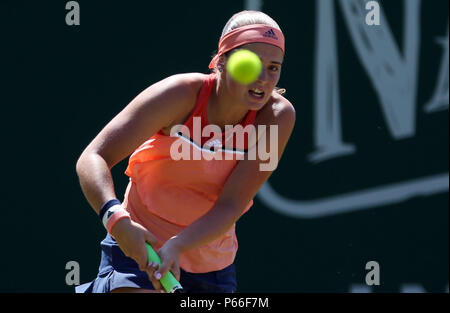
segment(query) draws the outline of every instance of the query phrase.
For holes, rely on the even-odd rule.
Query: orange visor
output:
[[[283,33],[279,30],[270,26],[261,24],[254,24],[237,28],[223,36],[219,41],[218,52],[211,61],[209,65],[209,69],[213,69],[217,64],[219,57],[225,53],[239,46],[250,43],[256,43],[256,42],[272,44],[280,48],[284,53],[285,49],[285,39]]]

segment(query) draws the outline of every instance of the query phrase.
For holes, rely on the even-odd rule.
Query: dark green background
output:
[[[96,276],[100,255],[99,243],[105,235],[105,230],[81,193],[75,171],[76,160],[84,148],[110,119],[147,86],[170,75],[183,72],[206,72],[222,29],[229,17],[244,8],[244,1],[79,1],[81,9],[81,26],[65,25],[65,1],[0,1],[0,75],[1,79],[3,203],[0,221],[2,245],[0,263],[0,292],[73,292],[73,287],[65,285],[66,263],[74,259],[81,265],[81,283],[91,280]],[[280,86],[287,88],[287,98],[294,104],[297,114],[296,126],[281,163],[269,181],[280,194],[293,199],[313,199],[425,176],[448,172],[448,111],[424,114],[423,106],[433,93],[443,52],[436,39],[445,35],[448,23],[448,0],[422,1],[421,22],[421,41],[416,136],[395,141],[387,129],[375,92],[355,53],[340,9],[336,5],[343,131],[344,141],[357,145],[356,154],[313,164],[306,159],[315,149],[313,139],[313,95],[316,16],[315,1],[265,1],[262,9],[280,23],[287,39],[287,51]],[[351,284],[364,284],[365,264],[372,259],[380,263],[381,285],[372,289],[376,292],[400,292],[402,284],[415,283],[430,292],[448,291],[449,245],[448,193],[417,198],[398,204],[317,219],[297,219],[284,216],[267,208],[256,198],[254,207],[236,224],[240,246],[236,262],[240,292],[349,292]],[[403,1],[381,1],[397,40],[402,40]],[[127,183],[125,160],[113,169],[117,193],[122,196]]]

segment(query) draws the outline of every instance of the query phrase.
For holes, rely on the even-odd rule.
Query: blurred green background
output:
[[[377,94],[362,65],[352,42],[338,1],[324,0],[335,9],[340,108],[342,139],[357,147],[354,153],[312,163],[308,157],[317,150],[315,139],[315,63],[317,59],[317,0],[299,1],[80,1],[80,26],[68,26],[65,22],[67,1],[0,1],[0,61],[2,124],[3,211],[0,220],[2,243],[0,263],[0,292],[73,292],[74,288],[66,285],[66,262],[75,261],[80,265],[81,284],[95,278],[100,258],[100,242],[106,233],[96,215],[83,197],[75,170],[75,163],[82,151],[108,121],[146,87],[172,74],[187,72],[208,72],[208,65],[224,25],[231,15],[248,7],[258,5],[278,22],[285,33],[287,52],[279,86],[287,89],[286,97],[294,104],[297,114],[296,127],[278,169],[270,179],[270,185],[284,198],[299,201],[315,201],[367,189],[448,173],[448,63],[447,68],[447,107],[440,111],[428,113],[423,108],[434,92],[442,65],[443,46],[436,40],[446,38],[448,62],[448,0],[421,1],[420,48],[415,127],[415,135],[396,140],[388,129]],[[380,264],[381,285],[368,287],[371,292],[448,292],[449,247],[448,184],[446,190],[380,206],[311,218],[285,215],[257,197],[254,207],[237,222],[239,249],[236,262],[240,292],[350,292],[365,290],[366,263],[373,260]],[[401,52],[404,35],[405,1],[380,1]],[[122,197],[128,180],[124,174],[126,159],[113,169],[117,195]]]

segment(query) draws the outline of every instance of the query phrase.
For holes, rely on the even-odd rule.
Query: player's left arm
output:
[[[280,102],[272,105],[272,107],[267,109],[263,108],[255,122],[256,130],[258,125],[266,125],[266,134],[265,138],[258,135],[259,139],[253,148],[258,152],[258,146],[262,143],[262,139],[265,139],[265,151],[269,152],[271,145],[275,139],[277,152],[271,151],[269,160],[261,160],[256,152],[256,160],[240,160],[228,178],[217,201],[212,209],[207,213],[178,234],[177,239],[181,248],[181,252],[200,246],[216,239],[226,232],[238,220],[249,203],[253,199],[260,188],[276,168],[285,148],[294,127],[295,121],[295,111],[291,103],[282,97],[279,97]],[[270,125],[275,125],[277,129],[277,133],[274,132]],[[267,166],[269,161],[275,163],[275,166]],[[260,170],[265,165],[270,170]],[[270,158],[276,158],[275,162]]]
[[[292,105],[288,101],[283,98],[284,101],[274,106],[273,110],[268,110],[262,114],[255,123],[256,129],[258,129],[258,125],[264,125],[266,130],[265,137],[258,133],[259,140],[253,148],[255,150],[256,160],[247,159],[239,161],[235,168],[227,180],[216,205],[222,207],[227,207],[234,213],[229,225],[224,225],[225,230],[230,228],[239,218],[248,204],[256,195],[260,188],[267,180],[275,170],[281,158],[293,130],[295,122],[295,111]],[[268,160],[261,160],[262,155],[259,155],[260,146],[263,142],[266,147],[261,147],[269,158]]]
[[[259,189],[272,173],[281,157],[291,134],[295,123],[295,110],[289,102],[280,96],[280,102],[268,108],[264,107],[258,115],[255,126],[266,125],[266,134],[265,139],[266,149],[270,146],[275,134],[269,126],[274,124],[277,129],[277,142],[275,155],[270,152],[270,158],[276,157],[276,165],[268,171],[262,171],[260,166],[267,165],[265,161],[260,159],[256,152],[256,160],[246,159],[239,161],[228,178],[216,203],[207,213],[188,226],[175,236],[169,239],[158,252],[161,258],[162,264],[158,271],[162,276],[171,269],[177,271],[179,267],[178,263],[180,254],[215,240],[228,231],[240,217],[249,203],[254,197]],[[263,138],[258,135],[259,139],[252,149],[257,149]]]

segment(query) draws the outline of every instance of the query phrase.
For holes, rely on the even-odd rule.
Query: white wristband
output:
[[[105,213],[102,219],[102,222],[105,228],[107,229],[107,224],[108,222],[114,214],[115,213],[121,210],[126,210],[121,206],[123,205],[118,204],[109,208]]]

